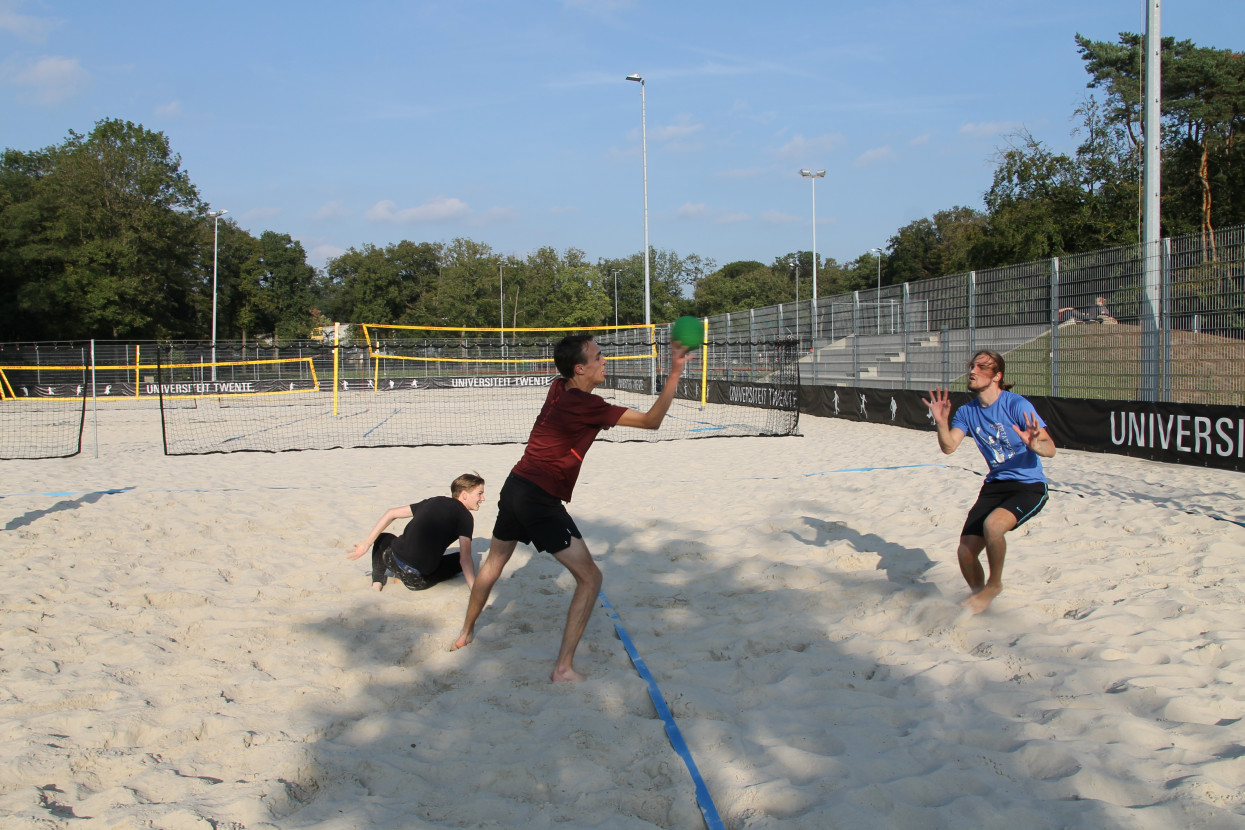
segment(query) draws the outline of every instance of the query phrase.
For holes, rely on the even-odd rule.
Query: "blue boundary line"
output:
[[[615,629],[639,675],[646,682],[649,694],[664,725],[672,747],[683,760],[695,785],[696,797],[708,830],[726,830],[719,816],[706,785],[656,682],[607,597],[601,591],[598,596],[614,624]]]

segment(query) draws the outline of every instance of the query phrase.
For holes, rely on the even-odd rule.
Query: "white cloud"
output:
[[[175,100],[167,104],[159,106],[155,109],[156,115],[170,117],[180,117],[182,113],[181,101]]]
[[[856,158],[852,166],[858,168],[871,166],[886,161],[895,157],[895,154],[888,145],[871,149],[866,151]]]
[[[929,142],[932,137],[932,133],[927,132],[914,137],[907,142],[909,146],[914,147],[923,145]]]
[[[802,217],[795,216],[771,209],[761,214],[760,218],[763,223],[769,225],[781,225],[797,223],[803,221]]]
[[[518,220],[518,212],[512,207],[493,206],[487,209],[479,216],[478,224],[488,224],[500,222],[512,222]]]
[[[675,213],[676,217],[680,218],[695,219],[703,218],[709,214],[709,209],[705,203],[695,203],[687,202],[678,208]]]
[[[377,223],[402,224],[418,224],[450,221],[467,217],[472,213],[471,208],[464,202],[457,198],[448,198],[439,196],[428,200],[422,205],[398,210],[395,202],[391,200],[381,200],[366,211],[365,216],[368,220]]]
[[[649,137],[655,141],[667,141],[685,138],[703,129],[703,124],[692,123],[689,116],[680,116],[675,123],[666,126],[656,127],[649,131]]]
[[[59,56],[47,56],[28,63],[22,67],[6,67],[3,76],[5,81],[15,86],[27,88],[35,102],[42,105],[53,105],[73,97],[89,83],[89,75],[81,66],[78,59]]]
[[[335,220],[343,218],[351,214],[339,200],[334,200],[324,203],[313,216],[318,220]]]
[[[269,219],[278,215],[282,212],[282,209],[277,207],[257,207],[246,211],[239,217],[244,221],[250,222],[253,221]]]
[[[53,26],[54,22],[20,14],[14,10],[18,4],[10,2],[4,2],[0,7],[0,32],[9,32],[23,39],[31,42],[42,43],[45,39],[48,32]]]
[[[826,134],[809,138],[802,135],[797,135],[777,150],[777,154],[784,157],[802,159],[807,160],[809,156],[813,156],[830,153],[843,144],[844,140],[841,134]]]
[[[720,216],[715,220],[715,224],[722,225],[727,225],[736,224],[749,221],[752,217],[746,213],[730,213]]]
[[[344,254],[347,250],[331,244],[320,244],[312,247],[308,253],[308,260],[309,264],[317,265],[322,268],[329,260],[334,259]]]
[[[1021,122],[1009,121],[1007,122],[992,122],[968,123],[961,126],[958,132],[961,136],[976,137],[992,137],[1014,132],[1024,126]]]

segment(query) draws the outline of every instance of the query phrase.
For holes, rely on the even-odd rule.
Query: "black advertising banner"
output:
[[[1158,461],[1245,471],[1245,407],[1124,401],[1088,400],[1027,396],[1043,419],[1057,447],[1070,449],[1117,454]],[[934,423],[925,404],[926,392],[839,386],[802,386],[800,411],[811,415],[886,424],[913,429],[934,430]],[[953,408],[961,405],[973,397],[967,392],[954,391],[950,393]]]

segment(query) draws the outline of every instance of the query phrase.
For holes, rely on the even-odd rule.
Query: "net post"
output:
[[[134,378],[135,398],[141,397],[140,390],[141,360],[141,345],[135,344],[135,373]],[[157,354],[157,367],[159,366],[158,353]],[[157,374],[157,383],[159,383],[159,377]]]
[[[160,355],[160,348],[157,344],[156,349],[156,383],[159,401],[161,421],[162,444],[165,456],[169,455],[166,418],[164,398],[163,395],[163,366]],[[138,352],[136,347],[136,368],[138,365]]]
[[[707,404],[707,370],[709,358],[708,351],[710,347],[708,339],[708,317],[702,318],[703,333],[702,336],[701,385],[701,390],[700,403],[702,410]]]
[[[98,406],[96,390],[96,363],[95,340],[93,337],[90,341],[91,390],[94,434],[94,454],[97,459],[99,456],[98,431]]]
[[[332,413],[334,416],[338,415],[339,409],[339,373],[340,351],[340,323],[335,321],[334,326],[333,371],[333,402]]]

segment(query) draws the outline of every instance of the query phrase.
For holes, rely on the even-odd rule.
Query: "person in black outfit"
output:
[[[414,504],[391,508],[380,518],[367,539],[347,551],[350,560],[359,559],[370,549],[372,553],[372,589],[378,591],[383,589],[390,574],[396,577],[410,590],[421,590],[462,573],[469,588],[475,583],[475,564],[470,551],[474,522],[470,511],[478,510],[484,499],[484,479],[473,473],[458,476],[451,485],[451,497],[436,496]],[[394,520],[411,518],[400,537],[384,531]],[[458,551],[446,551],[456,540]]]

